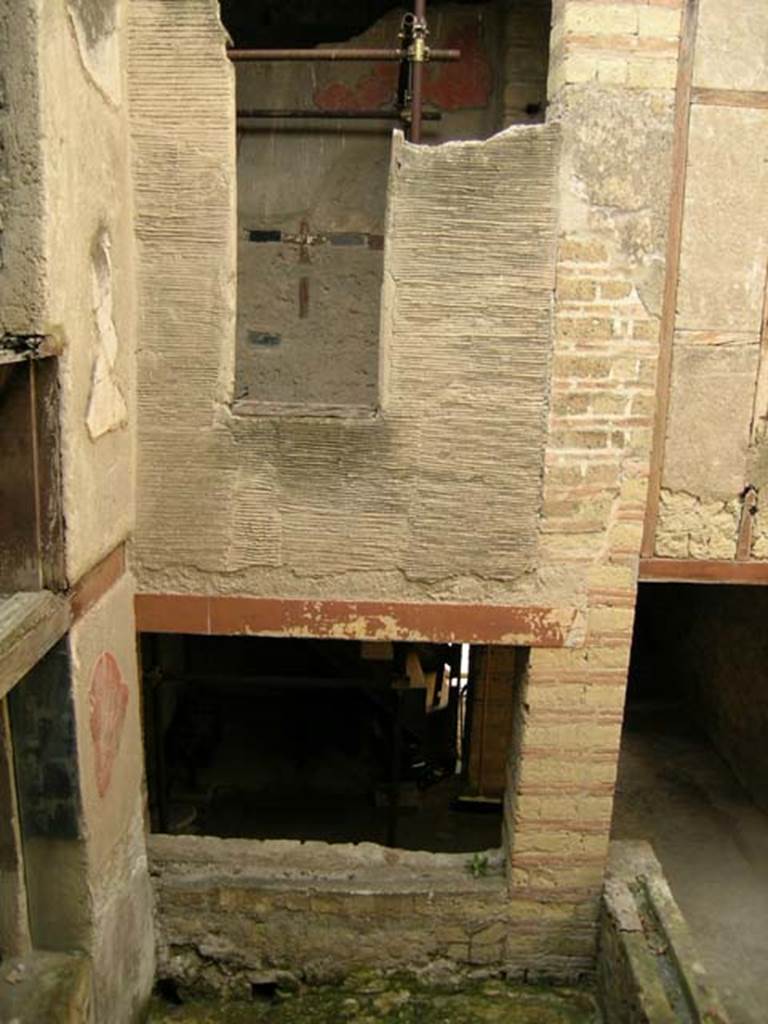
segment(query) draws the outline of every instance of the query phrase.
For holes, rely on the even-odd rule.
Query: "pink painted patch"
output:
[[[129,689],[122,676],[117,660],[110,652],[104,652],[99,657],[92,672],[89,693],[90,717],[90,729],[95,751],[97,788],[100,796],[104,797],[109,788],[114,764],[120,746],[129,696]]]

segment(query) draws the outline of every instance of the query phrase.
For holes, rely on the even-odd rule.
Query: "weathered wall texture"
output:
[[[598,992],[607,1024],[665,1024],[685,1020],[695,1024],[728,1020],[718,996],[702,967],[690,933],[650,845],[643,842],[613,842],[601,916],[598,969]]]
[[[96,1020],[130,1024],[141,1018],[154,978],[154,939],[144,831],[143,763],[133,613],[133,580],[127,575],[73,625],[71,632],[12,690],[9,698],[31,943],[33,950],[76,951],[87,955],[93,963],[93,989]]]
[[[546,115],[547,97],[547,76],[549,67],[552,0],[515,0],[505,4],[503,34],[504,85],[502,108],[502,122],[504,126],[516,123],[543,121]]]
[[[94,997],[96,1019],[124,1024],[138,1020],[154,981],[154,937],[144,829],[143,757],[133,611],[134,584],[131,576],[124,576],[72,629],[70,638],[83,822],[88,864],[88,895],[94,922],[87,949],[94,963]]]
[[[47,324],[63,336],[65,347],[60,373],[67,577],[73,583],[121,541],[132,528],[134,517],[134,446],[133,416],[135,313],[131,189],[126,96],[123,87],[127,5],[81,0],[76,3],[46,5],[40,28],[40,62],[43,146],[41,157],[46,181],[44,245],[49,274],[44,316]]]
[[[142,590],[314,597],[574,603],[585,612],[578,650],[534,650],[516,695],[505,824],[508,913],[525,921],[501,957],[508,966],[566,975],[591,968],[609,827],[632,625],[648,466],[668,213],[671,145],[680,9],[626,0],[612,4],[573,0],[556,4],[550,88],[552,125],[515,128],[486,142],[415,148],[396,138],[391,166],[381,341],[382,416],[368,422],[233,417],[235,183],[233,174],[232,81],[212,0],[194,0],[181,8],[167,0],[139,0],[133,9],[132,100],[142,307],[139,396],[141,413],[140,522],[134,555]],[[560,235],[553,253],[555,205]]]
[[[578,1],[557,3],[550,76],[551,114],[561,122],[560,210],[553,367],[545,469],[540,572],[571,572],[586,580],[588,604],[583,647],[551,651],[532,647],[514,727],[506,797],[505,830],[511,898],[540,899],[542,920],[549,920],[552,904],[590,910],[596,923],[607,848],[631,637],[647,480],[668,213],[675,72],[680,14],[675,8],[631,2],[607,4]],[[584,959],[593,955],[594,932],[582,937]]]
[[[768,215],[764,198],[768,189],[768,109],[758,101],[768,90],[765,66],[765,39],[768,32],[768,10],[760,0],[749,0],[736,11],[727,0],[701,0],[696,38],[681,257],[673,354],[670,412],[667,429],[656,551],[662,557],[735,558],[743,493],[749,484],[760,490],[768,481],[765,440],[768,399],[764,379],[766,374],[764,310],[768,261]],[[766,557],[764,516],[758,517],[753,554]]]
[[[134,553],[143,590],[240,592],[266,596],[507,599],[520,594],[543,596],[534,572],[550,341],[556,127],[517,127],[487,142],[416,148],[396,140],[392,162],[381,341],[383,414],[370,421],[235,416],[231,412],[233,351],[235,200],[232,120],[232,71],[226,60],[215,5],[205,0],[179,7],[164,0],[145,0],[133,5],[132,104],[142,296],[139,365],[141,516]],[[156,39],[176,41],[158,54]]]
[[[67,583],[73,585],[130,533],[134,518],[134,288],[133,233],[125,65],[127,3],[82,0],[53,4],[34,1],[4,6],[0,21],[0,45],[8,50],[2,71],[12,110],[0,112],[7,165],[3,170],[4,232],[0,291],[3,329],[55,333],[65,344],[58,366],[50,360],[45,369],[58,371]],[[152,918],[143,831],[142,758],[139,722],[132,579],[125,577],[73,626],[70,636],[40,662],[10,695],[32,945],[36,948],[85,951],[94,961],[96,1019],[127,1023],[138,1019],[150,991],[153,974]],[[53,437],[43,437],[42,444],[53,448]]]
[[[510,977],[575,977],[590,964],[579,952],[593,937],[590,916],[581,909],[551,906],[549,915],[542,915],[537,902],[507,902],[503,877],[491,854],[487,877],[472,878],[463,855],[413,853],[389,850],[370,844],[328,846],[322,843],[291,843],[188,837],[153,836],[150,841],[158,908],[159,976],[173,978],[179,986],[248,995],[252,983],[297,979],[330,983],[354,968],[408,969],[437,981],[453,978],[459,973],[507,971]]]

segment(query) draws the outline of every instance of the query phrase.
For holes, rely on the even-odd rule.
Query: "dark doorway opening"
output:
[[[768,798],[768,664],[768,588],[727,585],[675,584],[642,584],[639,589],[625,721],[614,811],[613,838],[651,842],[692,933],[695,945],[733,1020],[756,1024],[765,1017],[765,983],[761,967],[768,955]]]

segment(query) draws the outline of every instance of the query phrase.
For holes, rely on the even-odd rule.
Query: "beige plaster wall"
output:
[[[2,72],[15,108],[0,111],[8,164],[3,184],[6,271],[0,271],[0,300],[3,328],[54,332],[65,344],[59,367],[67,580],[72,585],[129,534],[134,521],[134,406],[135,308],[132,191],[125,77],[125,51],[128,4],[115,0],[75,0],[54,4],[34,1],[4,5],[0,18],[0,46],[7,50]],[[25,845],[28,883],[37,896],[34,942],[87,950],[94,961],[96,1020],[120,1023],[138,1020],[151,988],[154,964],[151,906],[143,831],[142,755],[139,718],[132,579],[126,576],[74,625],[70,635],[71,679],[77,727],[77,755],[82,801],[82,829],[76,842],[31,838]],[[113,660],[121,683],[104,678],[95,686],[94,666],[106,651]]]
[[[396,140],[393,147],[382,325],[383,415],[375,421],[240,420],[231,413],[235,216],[231,114],[232,79],[212,0],[138,0],[133,5],[131,94],[141,286],[140,407],[140,523],[134,552],[139,585],[144,590],[288,596],[575,603],[585,612],[576,648],[532,650],[514,721],[505,813],[506,918],[510,943],[492,954],[510,970],[545,967],[554,977],[592,968],[619,745],[647,482],[668,217],[680,9],[625,0],[612,4],[565,0],[555,5],[550,124],[512,129],[486,142],[415,148]],[[189,896],[183,883],[162,892],[174,923],[189,937]],[[323,911],[302,894],[298,902],[313,929]],[[402,893],[390,907],[401,913]]]
[[[154,943],[151,900],[144,831],[143,746],[142,742],[133,611],[134,582],[126,575],[71,629],[70,644],[79,761],[83,827],[87,860],[87,883],[93,923],[87,947],[94,964],[94,998],[97,1020],[120,1024],[138,1019],[154,981]],[[105,654],[114,660],[117,670],[106,674],[100,670]]]
[[[487,142],[416,148],[395,139],[391,168],[381,336],[382,413],[371,420],[239,417],[232,412],[235,204],[232,68],[227,63],[215,3],[197,0],[182,9],[164,0],[142,0],[132,6],[131,93],[141,291],[140,388],[140,519],[134,554],[141,589],[164,591],[239,592],[259,595],[536,601],[564,596],[536,578],[536,550],[549,359],[553,278],[555,127],[513,128]],[[157,38],[177,41],[158,55]]]
[[[60,377],[62,414],[63,502],[66,525],[66,573],[72,583],[126,537],[134,523],[133,466],[135,307],[132,209],[126,98],[124,85],[127,3],[82,1],[43,6],[40,27],[41,124],[43,144],[40,156],[45,177],[44,250],[49,272],[44,318],[65,340]]]
[[[680,273],[674,342],[670,414],[668,419],[656,553],[665,557],[735,558],[743,493],[749,484],[759,489],[768,484],[763,447],[768,406],[764,386],[764,313],[768,259],[768,212],[764,201],[768,185],[768,110],[728,98],[736,91],[765,91],[768,86],[765,69],[768,44],[768,10],[763,3],[748,0],[737,10],[726,0],[701,0],[696,39]],[[758,515],[754,555],[765,557],[762,517]],[[723,90],[712,106],[701,101],[695,90]]]

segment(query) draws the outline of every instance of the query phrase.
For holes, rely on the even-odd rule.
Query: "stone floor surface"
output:
[[[402,979],[396,981],[379,979],[366,984],[310,988],[298,993],[279,993],[275,999],[249,1002],[217,1003],[196,1002],[173,1006],[155,999],[147,1024],[599,1024],[601,1017],[591,994],[587,991],[506,985],[502,982],[483,982],[454,991],[425,988]]]
[[[692,726],[682,706],[643,705],[629,708],[624,729],[612,834],[615,839],[644,839],[652,844],[677,902],[692,933],[693,940],[709,976],[718,991],[733,1024],[766,1024],[768,1020],[768,817],[752,801],[707,739]]]

